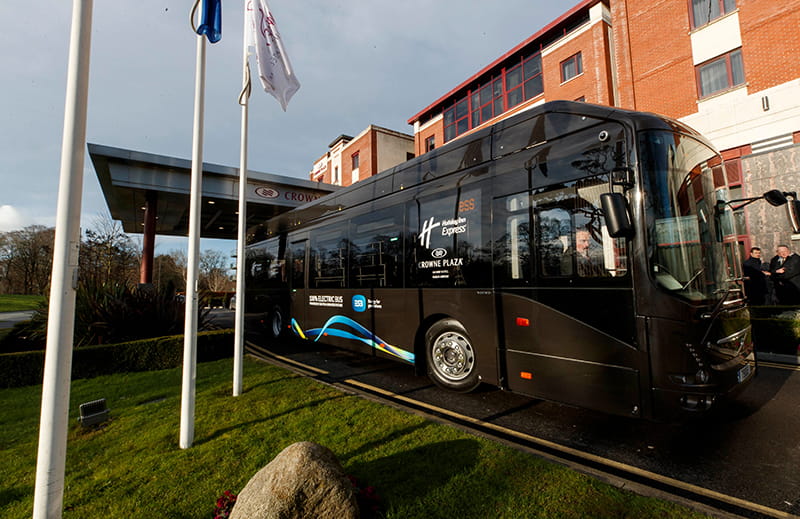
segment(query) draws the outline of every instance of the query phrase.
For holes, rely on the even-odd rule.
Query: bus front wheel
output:
[[[471,341],[464,327],[457,321],[453,319],[443,319],[434,324],[426,333],[427,370],[430,378],[439,386],[447,389],[462,392],[468,392],[476,388],[480,382],[478,375],[474,349]]]

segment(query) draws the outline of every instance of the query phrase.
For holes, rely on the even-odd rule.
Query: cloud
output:
[[[20,229],[29,224],[18,209],[10,205],[0,205],[0,232],[6,232]]]

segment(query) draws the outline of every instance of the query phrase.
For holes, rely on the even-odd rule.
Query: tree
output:
[[[0,293],[36,294],[41,295],[46,294],[49,287],[52,262],[54,235],[54,229],[38,225],[32,225],[17,231],[0,233]]]
[[[154,274],[153,280],[155,285],[161,290],[165,290],[170,289],[174,291],[184,291],[186,282],[186,270],[185,261],[181,261],[181,257],[185,258],[185,253],[182,257],[178,250],[167,254],[160,254],[154,257],[154,266],[153,270]]]
[[[100,215],[93,221],[93,228],[85,231],[79,258],[80,278],[95,286],[102,286],[112,282],[125,285],[137,284],[140,264],[140,255],[133,241],[122,229],[121,224],[106,215]]]
[[[227,291],[231,291],[235,289],[235,281],[229,273],[230,268],[229,264],[230,260],[222,251],[216,250],[206,250],[201,253],[199,264],[200,271],[199,280],[199,285],[201,290],[207,290],[215,292]]]

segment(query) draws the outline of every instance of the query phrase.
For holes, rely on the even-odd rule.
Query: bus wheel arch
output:
[[[476,388],[480,383],[475,349],[469,334],[464,326],[456,319],[447,317],[437,320],[427,327],[424,336],[424,343],[425,361],[428,375],[434,383],[446,389],[461,392],[469,392]]]

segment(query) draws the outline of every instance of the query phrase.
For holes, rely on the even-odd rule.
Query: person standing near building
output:
[[[776,248],[776,255],[770,262],[769,272],[775,289],[775,294],[779,304],[788,305],[796,305],[800,304],[800,256],[792,252],[787,245],[781,244]]]
[[[752,247],[750,250],[750,257],[743,262],[744,284],[745,292],[749,299],[751,304],[759,306],[766,304],[768,291],[767,286],[767,277],[764,271],[768,266],[763,264],[761,258],[762,252],[759,247]]]

